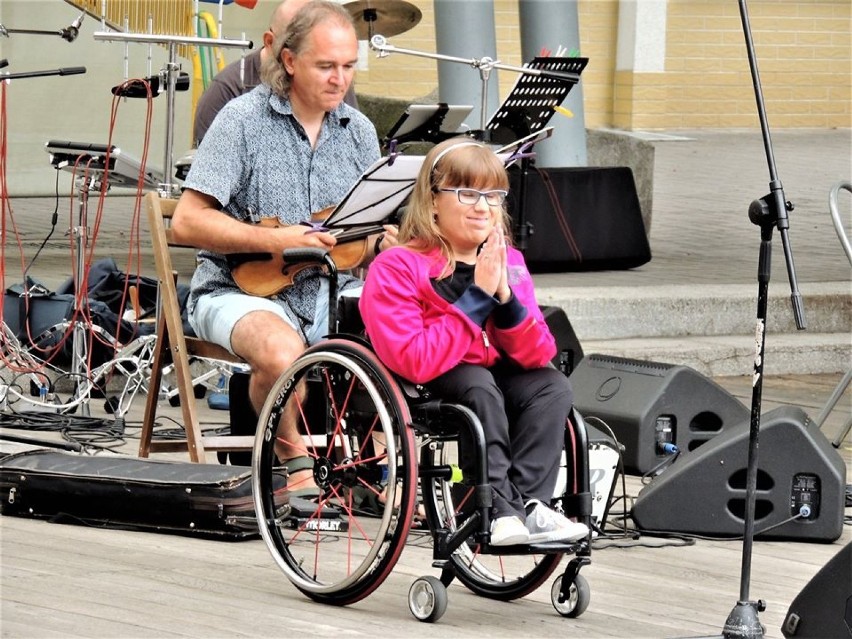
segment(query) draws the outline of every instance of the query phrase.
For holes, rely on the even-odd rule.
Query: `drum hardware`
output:
[[[162,181],[162,176],[157,170],[145,167],[144,173],[140,162],[125,153],[118,147],[100,144],[52,140],[44,145],[56,170],[80,171],[83,175],[78,180],[78,225],[71,229],[75,253],[75,317],[82,317],[82,297],[79,289],[86,285],[85,259],[88,253],[88,230],[87,217],[89,196],[90,192],[104,192],[112,186],[127,188],[138,188],[141,172],[143,184],[154,190]],[[79,319],[73,321],[71,373],[77,384],[73,400],[77,401],[84,385],[80,380],[88,377],[86,350],[86,324]],[[81,402],[82,415],[89,415],[88,402]]]
[[[132,79],[120,85],[112,87],[111,94],[122,97],[139,98],[147,98],[149,89],[151,97],[156,97],[168,88],[168,80],[165,76],[164,71],[159,74],[140,79]],[[190,85],[190,79],[188,73],[181,71],[178,75],[175,84],[175,91],[185,91],[189,89]]]
[[[73,42],[79,34],[79,29],[85,16],[85,12],[83,12],[67,27],[57,30],[44,30],[22,29],[15,29],[7,28],[0,24],[0,36],[8,37],[11,33],[34,35],[57,35],[69,42]]]
[[[178,89],[178,79],[181,74],[179,65],[176,61],[178,45],[242,48],[252,49],[253,43],[248,40],[234,40],[218,38],[204,38],[198,37],[100,31],[93,33],[95,40],[102,41],[120,41],[128,43],[160,44],[168,46],[168,61],[159,76],[166,88],[167,101],[166,116],[166,139],[164,157],[163,183],[158,186],[161,197],[173,198],[179,195],[179,185],[173,181],[174,171],[173,149],[174,145],[175,94]]]
[[[371,40],[375,33],[381,33],[388,37],[398,35],[411,29],[419,23],[422,17],[421,11],[414,5],[403,0],[357,0],[343,5],[353,18],[355,25],[358,40]]]

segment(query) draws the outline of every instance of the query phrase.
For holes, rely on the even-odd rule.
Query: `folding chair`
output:
[[[246,451],[252,449],[254,437],[250,436],[202,436],[189,360],[194,357],[245,365],[244,361],[216,344],[185,335],[176,284],[177,274],[172,265],[172,250],[192,248],[173,241],[171,231],[164,223],[173,216],[177,200],[160,198],[158,192],[149,192],[145,197],[157,274],[160,288],[160,305],[157,322],[157,337],[140,440],[139,457],[148,457],[151,452],[175,452],[188,451],[191,461],[205,463],[205,451]],[[164,368],[172,362],[183,420],[185,438],[154,441],[153,434]]]

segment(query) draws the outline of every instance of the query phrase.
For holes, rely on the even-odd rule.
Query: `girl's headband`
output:
[[[430,175],[434,173],[437,163],[447,154],[451,151],[458,148],[467,146],[471,146],[484,147],[483,145],[477,142],[470,141],[472,142],[462,142],[455,144],[451,145],[439,152],[433,161],[430,171]]]

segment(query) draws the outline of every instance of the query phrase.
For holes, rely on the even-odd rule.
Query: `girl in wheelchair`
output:
[[[572,407],[572,391],[568,378],[550,365],[557,347],[536,301],[532,279],[521,253],[509,245],[510,220],[505,208],[509,180],[501,159],[488,147],[466,138],[448,140],[434,147],[426,157],[399,230],[399,245],[382,252],[371,265],[360,301],[360,311],[375,352],[388,368],[444,399],[468,407],[479,417],[484,429],[487,448],[488,478],[492,491],[490,543],[495,546],[578,540],[589,535],[588,527],[563,516],[549,506],[554,493],[567,419]],[[459,442],[462,472],[467,475],[473,467],[471,437],[462,431]]]

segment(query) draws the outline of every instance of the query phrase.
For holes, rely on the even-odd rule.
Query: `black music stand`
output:
[[[484,133],[485,141],[497,144],[506,144],[540,130],[546,126],[553,114],[556,107],[560,106],[578,80],[572,80],[556,74],[573,74],[580,75],[588,63],[588,58],[572,57],[536,57],[525,67],[553,73],[554,75],[521,74],[512,90],[503,103],[491,117],[486,125]]]
[[[482,133],[483,141],[504,145],[538,132],[545,128],[557,107],[561,105],[588,63],[588,58],[574,57],[536,57],[525,67],[554,73],[554,75],[521,74],[512,90],[503,103],[491,117]],[[517,196],[518,201],[515,240],[516,246],[523,252],[527,249],[527,238],[532,234],[531,226],[526,222],[524,210],[525,191],[530,159],[526,157],[521,160],[521,176]],[[574,74],[577,79],[573,80],[557,74]]]

